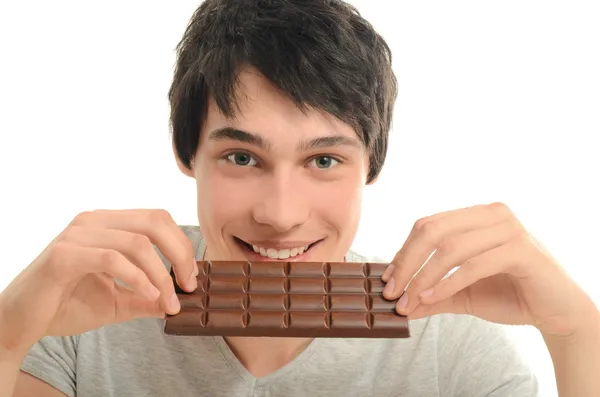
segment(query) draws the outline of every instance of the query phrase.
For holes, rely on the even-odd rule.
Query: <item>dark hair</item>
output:
[[[201,127],[207,113],[208,95],[212,96],[225,117],[233,117],[235,112],[238,73],[243,66],[252,66],[290,97],[301,110],[311,108],[325,111],[352,126],[370,153],[368,181],[372,181],[380,172],[386,156],[393,109],[397,94],[396,79],[391,67],[391,51],[384,40],[354,7],[340,0],[205,0],[194,13],[177,48],[177,58],[173,81],[168,94],[171,107],[170,119],[175,149],[182,163],[189,168],[198,147]]]

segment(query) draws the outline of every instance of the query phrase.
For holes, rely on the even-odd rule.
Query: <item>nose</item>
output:
[[[270,226],[275,230],[280,233],[286,232],[306,222],[310,214],[308,199],[303,191],[307,191],[301,187],[301,181],[295,181],[292,177],[291,173],[279,173],[265,177],[264,184],[260,187],[264,194],[260,195],[261,199],[255,206],[253,212],[254,219],[257,223]]]

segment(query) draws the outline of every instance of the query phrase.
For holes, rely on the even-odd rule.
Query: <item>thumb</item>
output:
[[[115,308],[115,321],[120,322],[132,320],[140,318],[164,318],[165,314],[158,299],[153,301],[129,289],[118,286],[117,285],[115,293],[115,299],[116,303]]]
[[[439,302],[428,304],[420,303],[411,314],[409,312],[408,318],[412,320],[431,316],[439,314],[469,314],[467,309],[468,305],[467,303],[469,298],[465,289],[455,294]]]

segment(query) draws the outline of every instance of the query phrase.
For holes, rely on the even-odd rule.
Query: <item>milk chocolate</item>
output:
[[[390,301],[382,296],[384,284],[381,277],[387,265],[383,263],[315,262],[292,262],[274,261],[258,262],[236,261],[199,261],[198,289],[190,294],[177,286],[173,272],[171,272],[182,310],[177,314],[167,316],[164,332],[171,335],[305,337],[362,338],[410,338],[408,319],[394,310],[397,300]]]

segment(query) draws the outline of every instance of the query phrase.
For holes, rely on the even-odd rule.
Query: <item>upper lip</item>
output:
[[[279,250],[284,249],[290,249],[302,247],[310,245],[321,240],[303,241],[293,241],[271,240],[247,240],[239,239],[248,244],[253,245],[259,247],[267,248],[271,248]]]

